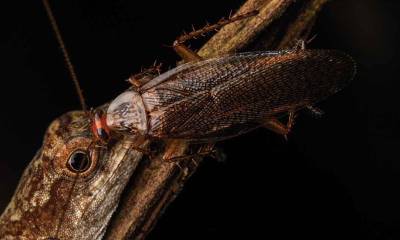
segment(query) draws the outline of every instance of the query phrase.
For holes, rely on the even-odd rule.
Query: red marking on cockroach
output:
[[[103,144],[106,144],[110,139],[110,130],[106,122],[106,115],[101,111],[95,111],[95,112],[91,114],[91,121],[90,125],[94,138],[95,142],[99,142]]]

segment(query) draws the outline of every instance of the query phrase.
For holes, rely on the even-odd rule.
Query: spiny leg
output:
[[[305,44],[306,46],[306,44],[304,40],[302,38],[301,40],[297,40],[293,48],[295,50],[305,50],[306,48]]]
[[[150,67],[142,70],[141,72],[130,76],[127,81],[130,82],[135,89],[138,89],[145,84],[151,80],[158,75],[160,75],[162,63],[157,64],[155,61],[154,64]]]
[[[294,109],[293,111],[289,111],[289,116],[286,125],[281,122],[276,118],[270,118],[266,120],[263,124],[263,128],[264,127],[278,134],[283,136],[286,139],[284,140],[288,140],[288,138],[287,137],[291,130],[294,124],[295,117],[296,117]]]
[[[211,155],[216,153],[216,151],[214,148],[214,143],[208,143],[200,148],[196,153],[192,154],[188,154],[180,156],[164,158],[165,161],[172,162],[178,162],[191,159],[194,164],[197,165],[197,162],[194,160],[199,157],[203,157]]]
[[[295,50],[304,50],[306,49],[306,45],[313,41],[316,37],[318,35],[314,34],[316,35],[313,35],[310,39],[306,40],[303,39],[297,40],[293,48]]]
[[[259,11],[255,10],[247,13],[225,19],[220,19],[217,23],[210,25],[208,24],[202,28],[198,30],[193,29],[193,31],[189,33],[182,35],[175,40],[173,44],[173,47],[177,54],[186,62],[202,60],[202,59],[197,53],[193,51],[188,47],[183,44],[190,39],[196,39],[197,37],[204,36],[207,32],[215,31],[228,24],[237,21],[253,16],[257,15]]]
[[[320,118],[324,115],[324,111],[319,108],[314,106],[309,105],[305,107],[307,108],[306,109],[310,112],[312,116],[316,118]]]

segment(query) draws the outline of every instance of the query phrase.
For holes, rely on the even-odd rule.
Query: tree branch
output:
[[[196,159],[197,163],[191,160],[179,162],[180,167],[174,163],[167,162],[162,158],[168,158],[172,156],[183,156],[191,147],[188,142],[179,140],[167,142],[165,152],[154,159],[149,160],[144,159],[136,170],[126,189],[125,196],[121,199],[121,203],[110,224],[104,239],[144,239],[151,230],[164,210],[174,199],[183,187],[188,178],[194,173],[201,159]],[[259,10],[259,14],[255,17],[227,25],[211,38],[198,53],[205,58],[243,50],[264,49],[279,49],[290,48],[298,39],[306,39],[318,13],[327,0],[247,0],[236,14]]]

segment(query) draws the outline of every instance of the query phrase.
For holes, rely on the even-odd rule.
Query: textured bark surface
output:
[[[143,160],[133,175],[119,206],[111,221],[104,239],[144,239],[149,233],[168,204],[173,201],[188,179],[195,171],[201,159],[196,159],[197,163],[191,160],[183,161],[177,164],[164,161],[163,159],[172,157],[181,156],[191,148],[186,141],[174,140],[166,144],[165,152],[151,160]],[[308,35],[318,13],[327,0],[247,0],[236,14],[258,10],[259,14],[254,17],[227,25],[211,38],[201,49],[199,53],[203,58],[246,50],[265,50],[290,48],[300,39],[307,39]]]

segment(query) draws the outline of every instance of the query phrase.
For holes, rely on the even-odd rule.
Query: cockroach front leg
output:
[[[310,38],[311,39],[305,40],[303,39],[297,40],[293,48],[295,50],[304,50],[306,49],[306,45],[313,41],[316,37],[318,35],[315,35]]]
[[[190,39],[196,39],[197,37],[204,36],[207,32],[215,31],[228,24],[237,21],[253,16],[257,15],[259,11],[252,11],[247,13],[225,19],[220,19],[217,23],[210,25],[208,24],[202,28],[198,30],[193,29],[193,31],[189,33],[182,35],[175,40],[173,44],[173,47],[177,54],[186,62],[202,60],[202,58],[195,52],[188,47],[183,44]]]
[[[263,127],[264,127],[280,135],[284,136],[285,140],[287,140],[287,137],[291,130],[294,124],[295,116],[296,118],[295,111],[289,111],[289,115],[288,120],[286,125],[281,122],[276,118],[271,118],[267,120],[263,123]]]
[[[133,75],[129,77],[127,81],[130,82],[135,89],[140,89],[141,85],[142,86],[151,80],[158,75],[160,75],[162,63],[158,64],[155,62],[152,66],[143,70],[139,73]]]

